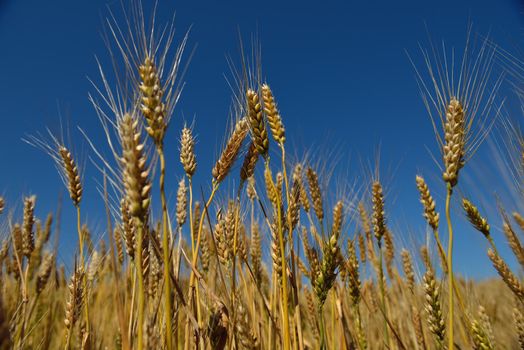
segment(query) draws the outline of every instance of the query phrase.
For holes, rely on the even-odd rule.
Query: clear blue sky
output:
[[[472,21],[474,32],[489,36],[496,42],[511,50],[522,41],[524,3],[514,0],[424,1],[266,1],[262,3],[241,1],[160,1],[159,21],[165,21],[174,10],[179,35],[192,26],[188,47],[197,47],[185,78],[187,83],[169,131],[167,147],[171,163],[168,185],[175,193],[177,180],[181,175],[176,142],[184,119],[190,122],[194,119],[198,142],[196,149],[199,165],[197,183],[207,186],[211,167],[221,142],[230,103],[230,91],[223,75],[229,73],[225,55],[238,58],[238,29],[248,42],[251,33],[258,32],[262,47],[264,74],[277,97],[287,131],[288,147],[294,146],[298,154],[311,149],[315,153],[330,151],[336,146],[340,169],[353,177],[363,169],[361,163],[373,160],[380,146],[381,164],[388,188],[388,209],[391,213],[390,223],[402,241],[409,245],[409,235],[423,235],[424,226],[414,180],[415,174],[421,172],[437,186],[442,186],[437,168],[429,157],[427,147],[435,153],[436,145],[431,125],[419,95],[413,69],[406,55],[406,49],[422,65],[418,43],[428,43],[425,23],[435,41],[445,40],[449,46],[463,44],[468,23]],[[21,194],[38,194],[38,212],[43,215],[56,207],[57,193],[64,189],[48,156],[20,141],[26,135],[44,131],[45,127],[59,130],[59,112],[69,121],[76,146],[87,158],[89,150],[74,126],[79,125],[97,142],[104,142],[96,115],[87,98],[88,92],[94,91],[86,77],[98,78],[95,54],[107,67],[108,57],[101,36],[108,6],[119,10],[119,1],[20,1],[0,0],[0,68],[0,93],[2,126],[0,130],[0,193],[4,193],[10,203],[21,201]],[[465,275],[475,277],[494,274],[484,253],[485,241],[457,218],[463,232],[459,232],[456,263]],[[87,161],[84,212],[95,228],[104,228],[100,199],[94,188],[97,174]],[[68,249],[76,240],[70,203],[66,200],[61,246]],[[435,189],[439,209],[443,209],[443,196]],[[500,219],[494,213],[490,216],[494,226],[500,226]]]

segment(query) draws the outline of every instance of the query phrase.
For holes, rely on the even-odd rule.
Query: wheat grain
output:
[[[269,141],[266,128],[265,123],[262,112],[258,94],[252,90],[248,90],[246,94],[247,99],[248,111],[248,119],[253,141],[259,154],[266,158],[268,154],[269,145]]]
[[[491,249],[488,249],[488,256],[492,262],[494,267],[502,279],[515,295],[517,297],[524,303],[524,288],[517,277],[513,274],[507,265],[502,258]]]
[[[213,176],[217,182],[221,182],[228,174],[238,155],[241,148],[243,142],[249,130],[247,121],[244,119],[240,119],[236,124],[234,129],[226,144],[226,145],[215,165],[213,168],[212,173]]]
[[[67,176],[68,189],[70,197],[76,207],[78,207],[82,198],[83,190],[79,173],[78,168],[74,160],[70,151],[65,147],[61,146],[58,151],[60,155],[62,162],[63,171]]]
[[[191,130],[187,127],[183,127],[180,140],[180,160],[187,175],[190,179],[194,174],[197,166],[196,157],[194,151],[194,139]]]
[[[445,336],[445,325],[441,308],[440,297],[440,292],[432,270],[428,270],[424,276],[424,285],[426,302],[425,307],[428,317],[428,325],[430,330],[433,334],[439,347],[443,349],[443,345]]]
[[[417,175],[416,178],[417,187],[420,193],[420,200],[423,205],[424,209],[424,216],[428,223],[434,230],[438,230],[439,218],[439,214],[437,213],[435,208],[436,206],[435,202],[423,177]]]
[[[274,97],[270,88],[267,84],[263,84],[261,88],[262,95],[264,106],[264,111],[267,118],[270,129],[272,133],[273,137],[277,143],[283,145],[285,141],[285,129],[283,125],[282,120],[277,107]]]
[[[463,198],[462,202],[464,210],[468,219],[473,226],[486,237],[490,237],[490,227],[486,219],[481,216],[476,206],[475,206],[467,199]]]

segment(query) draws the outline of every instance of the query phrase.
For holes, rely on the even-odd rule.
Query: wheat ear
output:
[[[246,94],[247,99],[248,113],[248,120],[252,135],[253,141],[259,154],[266,158],[268,154],[269,145],[269,141],[264,118],[263,116],[258,93],[253,90],[248,90]]]
[[[488,256],[492,262],[493,265],[502,279],[515,295],[518,298],[524,303],[524,288],[517,277],[513,274],[507,265],[502,258],[491,249],[488,249]]]
[[[244,119],[240,119],[236,124],[234,129],[226,144],[226,145],[215,165],[212,171],[212,174],[218,184],[227,176],[236,159],[238,155],[243,142],[249,131],[248,122]]]

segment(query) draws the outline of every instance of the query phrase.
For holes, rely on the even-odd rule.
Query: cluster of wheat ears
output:
[[[201,202],[195,200],[192,179],[198,168],[192,127],[182,127],[178,155],[184,172],[176,193],[176,207],[170,208],[164,184],[182,173],[166,174],[165,139],[175,127],[169,128],[180,93],[181,61],[187,35],[174,50],[174,30],[169,25],[159,31],[147,30],[139,7],[122,28],[109,19],[108,29],[116,44],[112,57],[122,56],[123,73],[112,87],[102,68],[97,96],[91,97],[108,141],[111,159],[91,143],[103,179],[99,188],[107,222],[106,235],[95,241],[82,215],[83,176],[73,152],[60,138],[29,138],[29,142],[44,149],[56,163],[77,213],[78,249],[69,274],[57,262],[57,249],[49,242],[53,232],[53,215],[42,221],[35,217],[36,196],[25,197],[21,220],[0,197],[0,212],[4,219],[0,255],[0,349],[209,349],[524,349],[524,283],[518,271],[512,271],[497,249],[488,221],[468,198],[461,198],[464,216],[487,239],[487,256],[500,278],[482,282],[460,279],[453,264],[453,225],[452,210],[461,172],[488,131],[499,80],[490,78],[493,58],[486,42],[475,56],[466,49],[458,80],[435,63],[428,51],[424,55],[432,80],[418,79],[431,115],[441,154],[442,185],[447,194],[445,204],[436,203],[423,176],[415,176],[413,184],[420,191],[421,212],[432,235],[420,248],[395,250],[395,234],[388,225],[387,196],[379,176],[373,176],[360,195],[329,191],[320,171],[309,161],[287,161],[285,128],[273,92],[254,69],[244,66],[234,107],[234,123],[210,175],[211,183]],[[524,267],[524,217],[516,211],[511,214],[500,207],[502,229],[521,272]],[[524,164],[523,140],[515,133],[517,174]],[[217,199],[220,192],[227,198],[231,182],[236,185],[230,200]],[[445,207],[446,226],[442,227],[439,208]],[[155,191],[159,194],[161,207],[154,206]],[[159,208],[158,220],[154,220],[153,208]]]

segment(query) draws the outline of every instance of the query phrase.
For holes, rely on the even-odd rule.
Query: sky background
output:
[[[444,210],[443,186],[439,171],[430,154],[438,151],[431,124],[419,94],[414,71],[406,53],[410,53],[418,67],[424,68],[418,45],[429,45],[428,31],[432,41],[463,49],[468,25],[472,22],[474,35],[489,35],[493,41],[510,51],[518,53],[521,46],[524,21],[524,3],[515,0],[427,1],[266,1],[262,3],[239,1],[159,1],[158,22],[163,23],[176,11],[177,40],[191,27],[188,48],[195,50],[185,78],[186,84],[167,136],[168,177],[167,184],[172,204],[182,170],[179,164],[177,141],[183,122],[193,123],[198,142],[196,152],[199,165],[195,183],[208,191],[211,168],[222,143],[231,101],[231,92],[225,77],[231,74],[225,57],[239,58],[239,31],[248,45],[251,34],[257,33],[261,43],[264,76],[276,96],[286,128],[288,152],[298,156],[307,152],[336,169],[331,189],[358,181],[364,181],[379,152],[381,176],[387,188],[387,206],[389,221],[400,246],[413,247],[415,241],[421,242],[426,233],[414,180],[417,173],[425,175],[435,195],[438,209]],[[88,99],[88,93],[94,91],[88,77],[99,83],[95,54],[109,70],[110,60],[102,36],[109,6],[119,17],[119,1],[18,1],[0,0],[0,94],[2,126],[0,130],[0,193],[4,194],[11,209],[20,207],[22,195],[38,194],[37,213],[42,216],[55,209],[59,192],[64,188],[49,157],[21,141],[27,135],[45,131],[46,126],[56,132],[60,130],[60,116],[68,123],[75,149],[86,161],[83,219],[89,221],[95,235],[101,235],[105,226],[102,203],[95,186],[101,178],[88,159],[92,153],[75,126],[80,126],[96,144],[106,143],[97,116]],[[479,207],[485,209],[494,229],[500,228],[500,217],[492,210],[497,178],[488,165],[491,151],[488,141],[465,169],[460,192],[478,199]],[[457,228],[456,259],[457,270],[469,277],[487,277],[495,274],[485,254],[486,242],[466,224],[457,202],[453,202]],[[73,254],[76,240],[73,207],[65,200],[60,243],[61,256],[67,263]],[[508,253],[500,231],[493,232],[503,252]],[[508,113],[515,118],[522,118],[520,112],[508,103]],[[502,88],[501,97],[514,98],[509,90]]]

